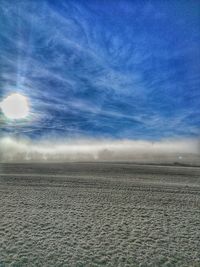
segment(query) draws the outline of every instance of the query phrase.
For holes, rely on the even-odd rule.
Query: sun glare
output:
[[[26,118],[29,114],[29,106],[27,97],[21,94],[17,93],[14,93],[3,99],[4,100],[0,103],[0,107],[5,116],[9,119],[22,119]]]

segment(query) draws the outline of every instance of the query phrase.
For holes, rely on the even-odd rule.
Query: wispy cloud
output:
[[[121,2],[110,1],[105,6],[99,1],[88,1],[84,3],[80,1],[63,1],[57,4],[51,1],[17,1],[17,3],[1,0],[0,11],[0,98],[2,99],[12,92],[23,93],[29,97],[31,104],[31,117],[25,122],[19,122],[17,128],[15,123],[9,122],[1,115],[1,132],[10,135],[20,134],[35,138],[49,134],[67,136],[79,135],[115,138],[144,139],[157,139],[171,137],[199,137],[200,121],[199,107],[200,103],[199,89],[200,81],[198,67],[200,63],[198,59],[199,49],[196,45],[200,42],[198,18],[193,7],[190,3],[183,5],[181,13],[179,7],[162,3],[142,4],[138,2],[125,1]]]

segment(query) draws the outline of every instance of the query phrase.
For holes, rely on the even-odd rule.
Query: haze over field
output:
[[[176,162],[188,164],[200,164],[199,160],[200,158],[200,145],[198,140],[189,139],[175,140],[168,140],[152,142],[148,141],[114,140],[99,140],[91,139],[63,140],[63,141],[47,139],[42,141],[36,141],[34,142],[29,140],[6,138],[0,139],[0,150],[1,154],[0,159],[3,162],[35,162],[44,161],[42,162],[54,161],[58,162],[67,161],[127,161],[153,163],[176,163]]]

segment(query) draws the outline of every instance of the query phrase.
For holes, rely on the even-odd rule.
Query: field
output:
[[[0,266],[29,266],[54,266],[78,267],[109,266],[179,266],[183,267],[200,266],[200,168],[196,167],[143,165],[136,165],[128,163],[69,163],[65,164],[0,164]]]

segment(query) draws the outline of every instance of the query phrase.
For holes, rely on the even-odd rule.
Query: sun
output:
[[[29,105],[27,97],[21,94],[17,93],[13,93],[7,97],[0,103],[0,107],[5,116],[9,119],[14,119],[14,120],[27,118],[26,117],[29,115]]]

